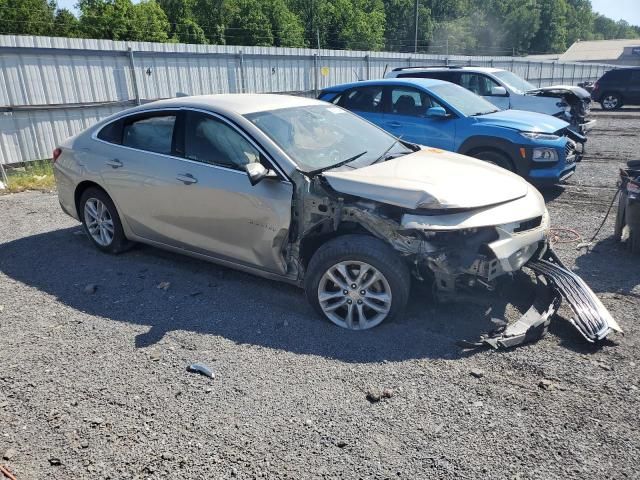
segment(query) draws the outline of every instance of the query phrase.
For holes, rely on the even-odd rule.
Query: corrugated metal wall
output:
[[[125,42],[102,40],[0,35],[0,163],[6,164],[48,158],[55,145],[104,117],[134,104],[174,96],[178,93],[199,94],[246,92],[290,92],[311,94],[329,85],[371,78],[379,78],[392,68],[413,65],[471,64],[509,69],[539,86],[597,79],[609,66],[584,64],[562,64],[546,61],[531,62],[512,57],[472,57],[378,52],[321,50],[265,47],[246,47]]]

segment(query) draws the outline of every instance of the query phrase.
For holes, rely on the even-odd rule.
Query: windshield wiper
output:
[[[307,172],[306,171],[307,175],[312,176],[316,175],[330,169],[337,168],[353,161],[368,153],[367,151],[364,151],[347,159],[332,165],[318,169]]]
[[[495,110],[486,111],[478,112],[474,113],[468,116],[474,117],[475,116],[480,116],[498,112],[501,110],[497,109]]]
[[[395,138],[393,143],[373,162],[372,161],[372,165],[386,158],[388,154],[393,148],[393,147],[399,143],[402,137],[402,136]]]

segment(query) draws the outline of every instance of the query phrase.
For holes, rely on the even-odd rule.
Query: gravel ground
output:
[[[640,451],[638,358],[639,354],[640,261],[611,239],[613,220],[608,220],[592,251],[576,250],[577,242],[556,244],[560,256],[587,280],[626,331],[595,348],[584,343],[566,321],[566,309],[554,319],[550,333],[541,341],[505,352],[461,352],[455,340],[475,337],[489,326],[489,317],[504,314],[512,320],[533,296],[526,276],[518,279],[511,293],[479,303],[432,305],[417,288],[405,317],[367,332],[346,332],[318,318],[297,289],[148,247],[140,247],[120,256],[103,255],[92,248],[75,221],[61,213],[54,193],[24,193],[0,197],[0,457],[0,462],[21,479],[228,478],[442,478],[593,479],[638,478]],[[568,186],[546,191],[554,226],[576,229],[583,239],[589,239],[603,218],[613,194],[618,165],[636,155],[640,109],[611,113],[596,112],[599,123],[589,142],[589,154]],[[186,366],[195,360],[206,364],[216,372],[213,379],[186,372]],[[386,390],[388,398],[371,403],[366,392]],[[84,291],[89,284],[97,285],[94,293]]]

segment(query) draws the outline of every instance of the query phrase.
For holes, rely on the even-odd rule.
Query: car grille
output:
[[[515,233],[522,232],[536,228],[540,226],[542,222],[542,216],[539,216],[532,219],[521,222],[518,227],[514,228],[513,232]]]
[[[575,154],[576,146],[574,142],[570,140],[568,140],[568,141],[565,148],[565,154],[566,162],[569,163],[573,163],[575,160]]]

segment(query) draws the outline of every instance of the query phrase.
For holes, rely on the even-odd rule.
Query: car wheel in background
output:
[[[515,170],[514,166],[508,156],[500,152],[493,150],[486,150],[482,151],[479,151],[470,155],[476,158],[498,166],[507,170],[514,172]]]
[[[410,275],[408,267],[394,250],[381,240],[365,235],[346,235],[331,240],[319,248],[309,262],[305,279],[305,289],[308,300],[320,314],[335,324],[344,328],[359,330],[369,329],[395,317],[406,307],[410,289]]]
[[[622,107],[622,99],[619,94],[611,93],[605,93],[600,101],[601,105],[604,110],[613,110],[618,109]]]
[[[119,253],[130,247],[131,243],[126,239],[119,216],[111,198],[101,189],[92,187],[83,192],[79,204],[79,212],[85,231],[92,242],[97,248],[105,252],[112,253]]]

